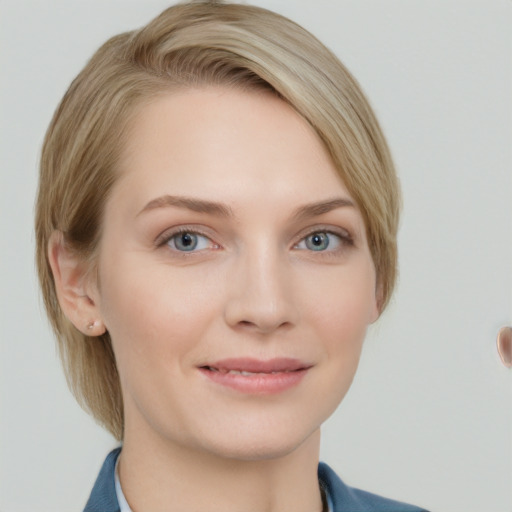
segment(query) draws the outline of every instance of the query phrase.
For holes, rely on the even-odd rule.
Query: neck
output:
[[[169,442],[140,443],[140,434],[136,443],[126,434],[119,466],[119,475],[124,494],[133,512],[159,512],[201,510],[212,512],[282,512],[286,511],[301,512],[322,512],[322,503],[317,474],[320,434],[319,429],[290,453],[262,460],[243,460],[239,458],[227,458],[200,450],[173,445]]]

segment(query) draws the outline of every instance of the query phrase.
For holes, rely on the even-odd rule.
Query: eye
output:
[[[166,244],[172,249],[182,252],[192,252],[207,249],[214,245],[208,237],[191,231],[183,231],[174,234],[167,239]]]
[[[323,231],[317,231],[308,235],[299,242],[295,247],[297,249],[306,249],[312,251],[319,252],[328,250],[333,251],[339,248],[343,243],[343,236],[331,232]]]

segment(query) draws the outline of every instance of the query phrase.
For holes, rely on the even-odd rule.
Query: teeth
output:
[[[249,376],[256,375],[256,373],[245,371],[231,370],[226,373],[233,374],[235,374],[245,376]]]
[[[246,376],[248,377],[258,375],[269,375],[269,374],[273,375],[283,373],[289,373],[288,370],[281,371],[261,372],[254,372],[239,370],[228,370],[223,368],[219,369],[214,367],[208,367],[207,366],[208,370],[224,374],[232,374]]]
[[[273,375],[281,373],[288,373],[287,371],[283,371],[261,372],[255,372],[243,371],[235,370],[231,370],[226,373],[241,375],[244,376],[265,375],[269,375],[269,374]]]

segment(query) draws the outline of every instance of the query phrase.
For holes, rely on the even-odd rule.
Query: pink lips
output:
[[[237,358],[218,361],[199,367],[200,371],[215,383],[231,388],[243,393],[262,394],[273,394],[281,392],[293,387],[299,383],[312,366],[296,359],[286,358],[278,358],[266,361],[249,358]]]

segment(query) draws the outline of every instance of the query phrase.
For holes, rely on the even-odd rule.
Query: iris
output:
[[[192,251],[197,248],[198,242],[198,235],[188,232],[184,232],[176,235],[172,238],[174,245],[177,250],[184,251]]]
[[[328,248],[330,241],[328,233],[322,232],[318,232],[312,234],[305,238],[305,243],[307,248],[314,251],[322,251]]]

